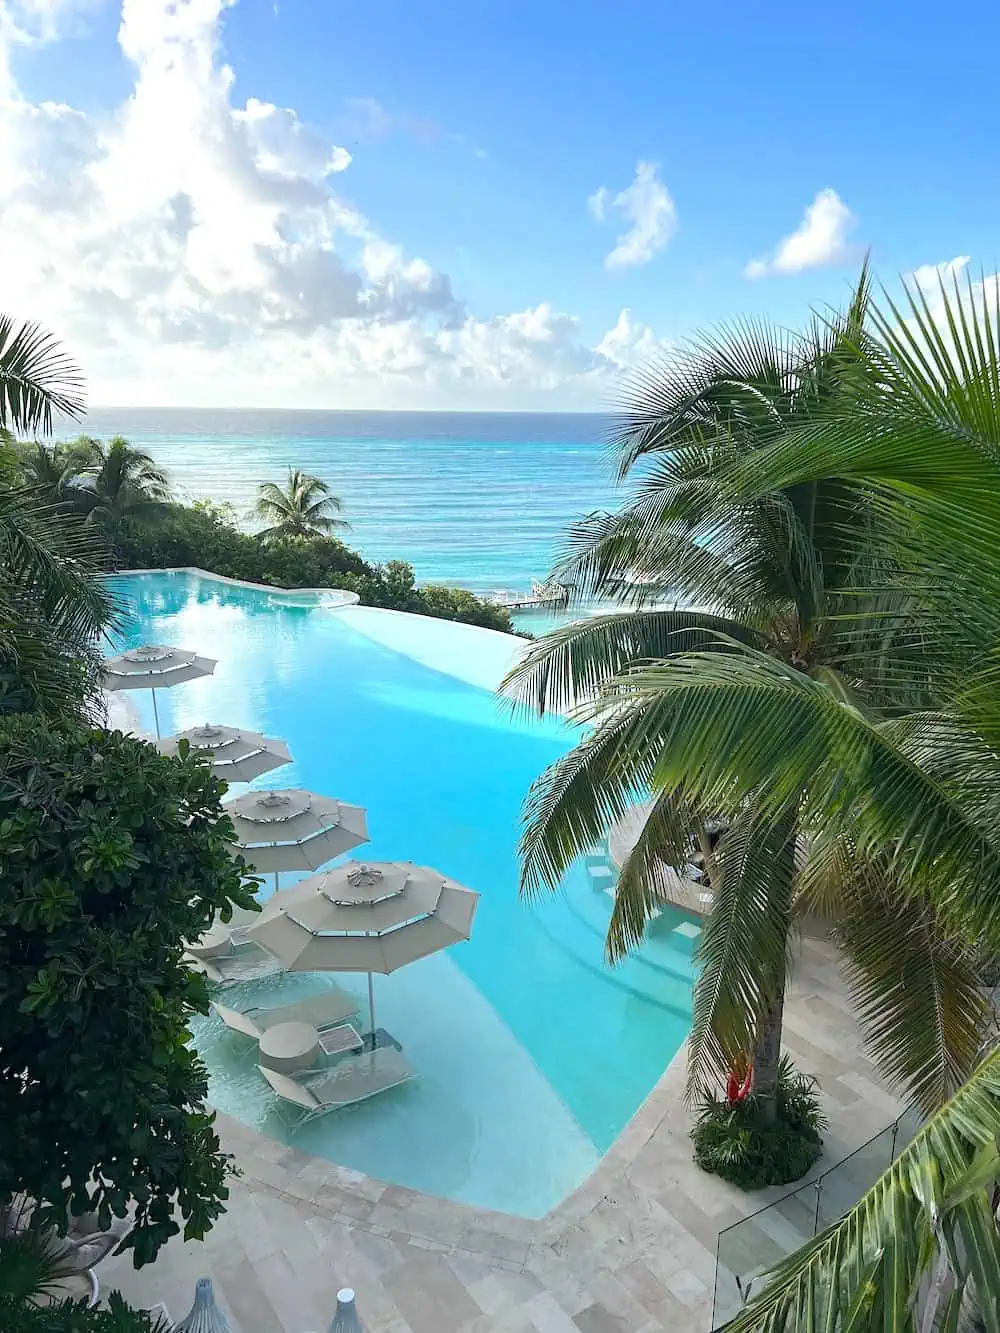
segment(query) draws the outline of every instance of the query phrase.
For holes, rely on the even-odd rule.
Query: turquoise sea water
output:
[[[207,720],[231,723],[285,738],[296,762],[261,779],[256,786],[304,786],[367,807],[372,845],[361,849],[366,859],[406,859],[433,866],[482,893],[471,941],[375,982],[378,1023],[393,1032],[420,1073],[418,1081],[306,1127],[293,1140],[303,1149],[396,1183],[527,1216],[541,1216],[587,1176],[651,1089],[688,1034],[692,965],[670,936],[684,914],[668,912],[641,951],[615,971],[603,964],[602,946],[611,906],[607,862],[575,866],[559,895],[530,906],[518,897],[516,848],[520,804],[530,784],[573,740],[560,723],[512,720],[488,691],[432,669],[331,612],[285,605],[276,597],[185,575],[156,574],[115,580],[132,607],[123,646],[155,641],[193,648],[219,659],[214,675],[158,695],[163,734]],[[196,1038],[212,1072],[212,1098],[219,1107],[277,1137],[287,1133],[241,1041],[211,1019],[199,1022]],[[227,1004],[277,1003],[324,984],[323,977],[285,977],[227,992]],[[427,619],[372,612],[413,651],[415,623],[429,645],[435,634],[478,633]],[[130,695],[151,727],[149,695]],[[364,996],[364,978],[338,978]]]
[[[290,465],[319,476],[344,499],[353,531],[346,539],[373,562],[402,557],[413,563],[419,582],[446,582],[481,591],[498,588],[529,589],[532,577],[545,577],[570,522],[613,501],[611,463],[606,444],[609,423],[604,417],[576,414],[395,413],[242,411],[159,409],[101,409],[89,413],[81,428],[98,435],[121,433],[147,448],[166,470],[181,497],[228,500],[244,515],[252,508],[260,481],[281,480]]]

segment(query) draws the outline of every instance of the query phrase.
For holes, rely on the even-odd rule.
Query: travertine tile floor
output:
[[[700,1172],[691,1159],[688,1116],[683,1101],[683,1051],[588,1181],[541,1222],[488,1213],[379,1182],[263,1138],[232,1120],[219,1118],[224,1145],[235,1154],[243,1176],[234,1182],[228,1211],[204,1242],[170,1242],[154,1264],[136,1273],[127,1257],[112,1259],[99,1270],[104,1291],[114,1287],[141,1306],[163,1301],[175,1320],[188,1312],[197,1276],[210,1275],[235,1333],[318,1333],[329,1325],[338,1286],[353,1285],[368,1333],[654,1333],[699,1333],[710,1328],[717,1234],[721,1229],[768,1202],[768,1194],[747,1196]],[[786,1012],[786,1044],[801,1068],[820,1076],[831,1125],[822,1167],[830,1165],[884,1128],[901,1109],[880,1083],[861,1048],[831,945],[808,938],[802,944]]]

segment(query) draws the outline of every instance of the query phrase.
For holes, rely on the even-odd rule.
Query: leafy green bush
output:
[[[150,1260],[183,1220],[186,1237],[202,1237],[223,1210],[229,1168],[205,1104],[208,1074],[189,1041],[187,1018],[192,1010],[207,1012],[207,990],[182,962],[183,941],[201,935],[218,911],[253,902],[240,880],[243,863],[231,856],[232,826],[219,801],[225,788],[194,755],[165,759],[153,746],[124,735],[48,722],[35,715],[0,720],[0,1203],[21,1191],[39,1201],[39,1222],[63,1228],[71,1206],[76,1213],[96,1209],[102,1230],[134,1203],[135,1228],[126,1241],[137,1264]]]
[[[758,1101],[753,1095],[731,1104],[726,1097],[709,1092],[699,1107],[697,1123],[692,1133],[696,1162],[705,1172],[713,1173],[746,1190],[790,1183],[802,1177],[820,1156],[822,1149],[821,1131],[827,1127],[816,1093],[817,1081],[796,1071],[786,1056],[780,1067],[776,1119],[770,1123],[763,1122]]]
[[[294,538],[265,543],[235,527],[232,509],[209,502],[200,502],[192,506],[174,504],[160,505],[152,512],[124,520],[115,534],[117,565],[123,568],[162,568],[190,566],[232,578],[286,588],[339,587],[358,593],[361,604],[458,621],[510,633],[514,630],[508,612],[462,589],[439,586],[416,587],[412,567],[405,561],[394,560],[380,566],[373,566],[337,539],[328,537]]]
[[[342,574],[374,575],[374,568],[337,539],[318,537],[266,544],[237,529],[227,508],[204,503],[193,506],[167,504],[148,515],[125,520],[115,536],[119,564],[127,568],[154,568],[193,566],[234,578],[286,587],[332,587]]]
[[[0,1328],[5,1333],[167,1333],[170,1327],[162,1317],[129,1306],[117,1292],[111,1292],[106,1305],[90,1309],[84,1301],[66,1302],[39,1307],[9,1301],[0,1296]]]

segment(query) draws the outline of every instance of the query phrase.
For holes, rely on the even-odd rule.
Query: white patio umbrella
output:
[[[469,938],[480,894],[449,879],[439,871],[407,862],[348,863],[309,878],[272,896],[246,933],[276,957],[287,971],[367,972],[371,1029],[375,1033],[373,973],[390,974],[403,966]]]
[[[101,683],[109,691],[148,689],[152,692],[155,727],[158,739],[160,734],[155,690],[167,688],[212,674],[217,660],[200,656],[189,650],[159,645],[145,645],[104,660]]]
[[[192,749],[208,754],[211,759],[213,773],[227,782],[249,782],[267,772],[291,762],[292,757],[284,741],[254,732],[241,730],[233,727],[207,723],[186,730],[157,742],[158,749],[165,755],[177,755],[180,741],[187,740]]]
[[[279,872],[291,870],[316,870],[327,861],[368,841],[366,813],[363,808],[300,789],[250,791],[225,804],[224,808],[231,817],[237,836],[237,849],[259,874],[273,873],[277,889]]]

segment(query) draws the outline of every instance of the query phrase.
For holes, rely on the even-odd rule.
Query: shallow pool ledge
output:
[[[528,649],[530,642],[517,636],[478,626],[405,612],[358,605],[337,610],[336,615],[352,628],[383,645],[430,668],[491,692],[495,690],[506,675]]]

